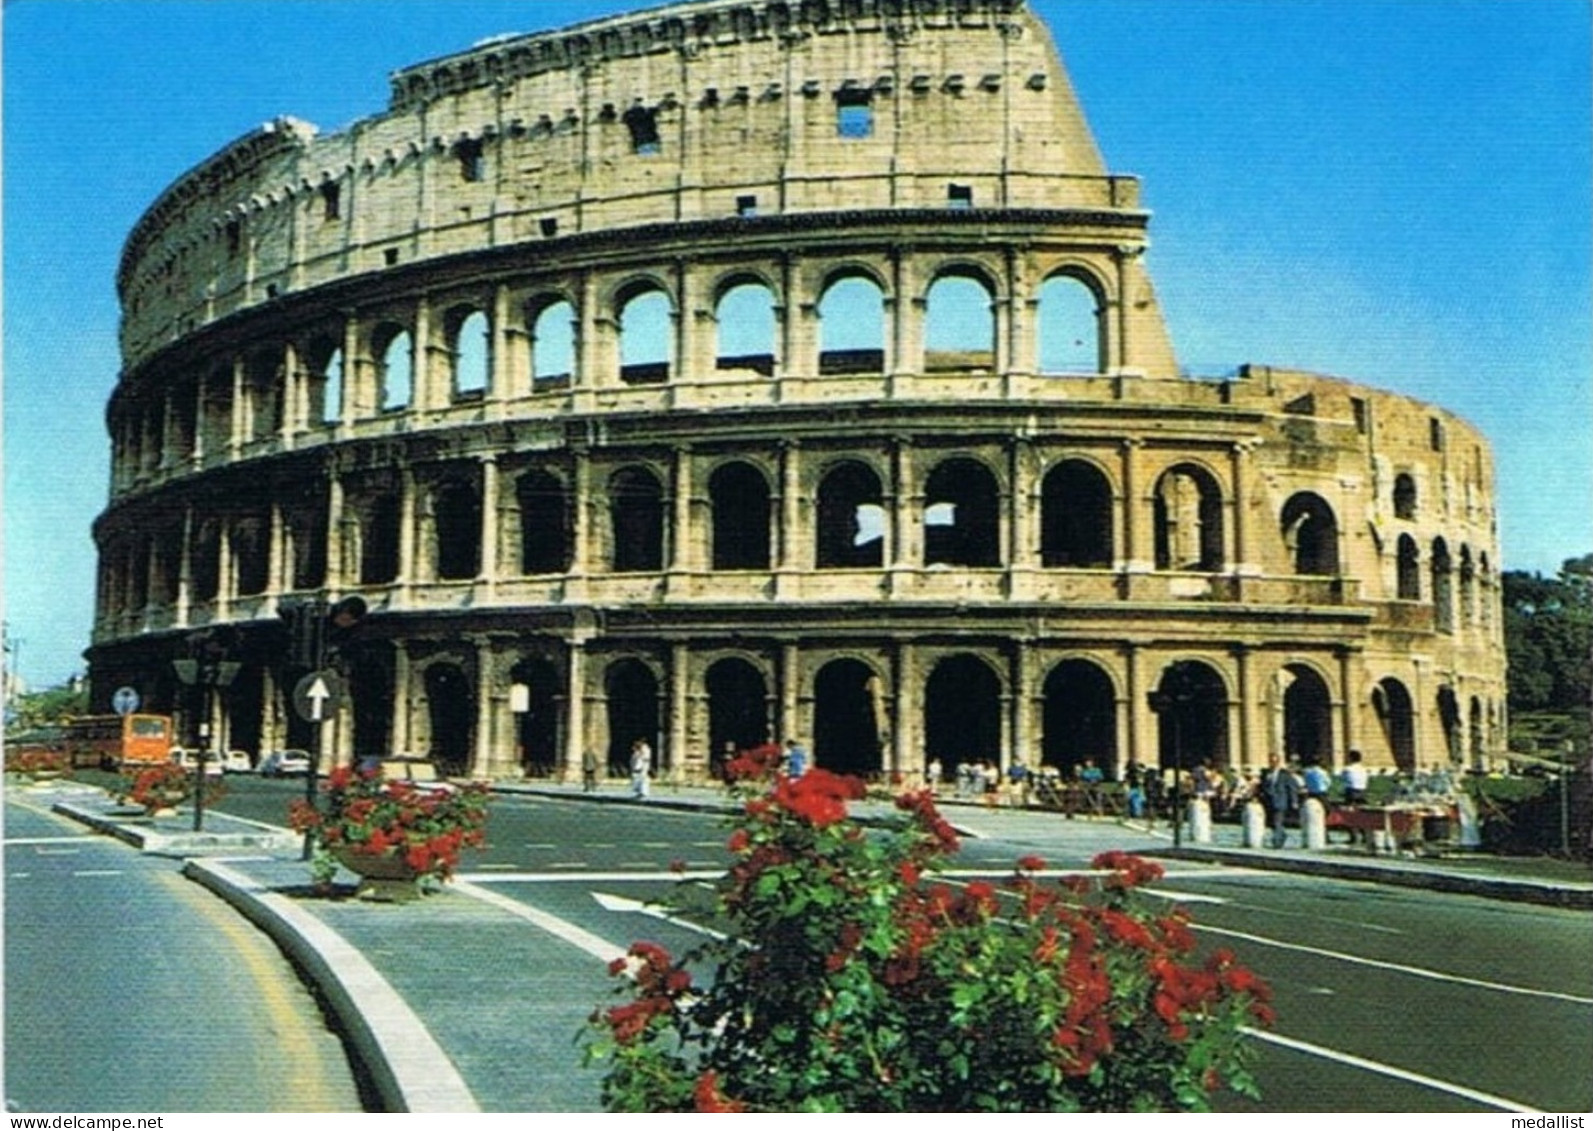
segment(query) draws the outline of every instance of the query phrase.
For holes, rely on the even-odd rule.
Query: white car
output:
[[[195,770],[199,752],[181,747],[173,747],[170,753],[171,761],[186,770]],[[221,775],[223,771],[223,760],[219,754],[212,751],[205,755],[204,769],[207,775]]]
[[[272,751],[260,763],[259,772],[262,776],[269,777],[300,776],[309,774],[310,764],[308,755],[304,750],[289,749]]]
[[[247,752],[239,750],[229,750],[221,761],[223,771],[231,773],[247,773],[253,771],[253,761]]]

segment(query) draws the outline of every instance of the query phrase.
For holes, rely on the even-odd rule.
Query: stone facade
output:
[[[914,778],[930,759],[1047,762],[1261,764],[1272,750],[1336,764],[1355,747],[1376,767],[1480,762],[1503,744],[1505,690],[1491,453],[1479,433],[1445,410],[1342,380],[1251,365],[1220,381],[1181,378],[1144,263],[1147,219],[1133,178],[1106,173],[1046,29],[1016,0],[706,1],[496,42],[394,74],[390,109],[332,136],[284,118],[232,144],[168,188],[132,231],[119,271],[124,369],[110,405],[112,497],[94,530],[102,565],[90,672],[96,701],[128,683],[153,706],[193,715],[171,670],[197,629],[222,629],[240,671],[212,719],[229,747],[305,746],[278,608],[297,598],[361,595],[372,611],[341,655],[351,691],[324,738],[336,757],[413,750],[471,775],[569,774],[589,747],[618,766],[635,737],[648,737],[667,776],[701,776],[724,745],[802,734],[820,766]]]

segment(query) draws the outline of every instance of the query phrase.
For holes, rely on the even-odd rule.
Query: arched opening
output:
[[[516,481],[516,495],[520,519],[520,567],[523,574],[530,575],[566,572],[571,556],[571,511],[568,496],[563,483],[549,472],[537,468],[527,472]]]
[[[559,765],[563,739],[564,707],[563,681],[558,667],[546,658],[530,658],[519,661],[510,672],[511,682],[526,687],[525,710],[516,713],[517,759],[527,777],[549,777],[555,775]]]
[[[820,350],[819,369],[821,375],[834,375],[884,372],[884,312],[883,295],[878,285],[869,277],[850,275],[834,280],[824,291],[818,305]]]
[[[1396,595],[1399,600],[1419,601],[1421,596],[1419,550],[1414,538],[1407,534],[1401,534],[1397,543],[1397,565]]]
[[[673,320],[670,299],[662,290],[647,286],[622,298],[618,310],[621,361],[620,381],[628,385],[658,384],[669,381],[673,351]]]
[[[1156,568],[1160,570],[1206,572],[1221,570],[1223,562],[1222,498],[1220,488],[1209,472],[1193,464],[1180,464],[1169,469],[1158,479],[1153,501]]]
[[[880,568],[884,562],[885,513],[880,479],[870,467],[857,461],[845,461],[826,472],[818,488],[815,556],[817,568]]]
[[[409,332],[398,328],[384,328],[392,335],[383,342],[379,351],[380,361],[379,380],[380,410],[386,412],[399,410],[407,407],[411,403],[413,379],[413,347]]]
[[[327,501],[323,484],[310,484],[288,494],[283,503],[291,557],[291,586],[296,589],[317,589],[325,582],[326,560]]]
[[[878,677],[869,666],[855,659],[836,659],[824,665],[815,675],[813,755],[815,763],[833,772],[865,777],[879,773],[882,767],[881,743],[885,725],[884,707]]]
[[[1454,765],[1458,764],[1463,760],[1462,727],[1461,709],[1453,687],[1443,686],[1438,689],[1436,697],[1436,706],[1444,742],[1444,747],[1449,764]]]
[[[325,358],[312,365],[312,380],[310,401],[318,423],[323,426],[335,425],[341,419],[344,388],[344,362],[342,349],[333,346],[322,356],[318,351],[326,346],[318,346],[317,355]]]
[[[1393,503],[1395,518],[1403,520],[1415,520],[1417,513],[1417,487],[1414,479],[1409,473],[1401,473],[1395,477],[1393,489]]]
[[[219,592],[220,574],[221,525],[217,520],[209,519],[201,523],[193,547],[191,565],[193,594],[195,601],[206,602],[215,600]]]
[[[1334,513],[1327,502],[1313,492],[1299,492],[1289,498],[1283,508],[1280,521],[1283,539],[1292,559],[1294,574],[1334,576],[1339,573],[1338,536]]]
[[[609,506],[612,543],[611,569],[615,572],[652,572],[663,568],[664,529],[663,491],[658,479],[647,469],[628,466],[616,472],[609,482]]]
[[[706,672],[705,683],[708,697],[710,748],[717,755],[728,745],[739,751],[759,746],[770,738],[768,711],[768,689],[763,675],[755,666],[744,659],[729,657],[715,662]]]
[[[568,385],[574,375],[576,352],[576,319],[573,305],[563,299],[542,308],[535,316],[531,331],[531,372],[534,389],[549,389]]]
[[[383,494],[371,499],[362,516],[359,573],[361,585],[391,584],[397,578],[399,569],[399,553],[401,518],[401,510],[398,498],[391,494]]]
[[[666,752],[662,748],[658,681],[645,663],[635,658],[626,658],[611,664],[605,673],[606,707],[609,736],[607,758],[610,776],[629,776],[632,744],[638,739],[644,739],[654,752],[654,772],[666,769]]]
[[[1474,622],[1476,615],[1475,571],[1469,546],[1462,545],[1459,556],[1460,565],[1459,570],[1460,617],[1462,624],[1469,624]]]
[[[989,370],[995,367],[995,322],[990,291],[983,281],[970,275],[947,274],[936,279],[927,292],[924,335],[924,367],[927,372],[947,372]]]
[[[1441,537],[1433,540],[1430,567],[1430,578],[1435,625],[1439,632],[1452,632],[1454,627],[1453,598],[1451,583],[1451,559],[1445,542]]]
[[[760,471],[748,463],[734,462],[719,466],[708,479],[712,513],[712,562],[715,570],[767,570],[770,563],[770,496],[768,482]]]
[[[250,356],[246,364],[244,388],[249,412],[249,436],[255,440],[269,439],[280,431],[283,420],[283,368],[281,352],[261,351]],[[159,438],[157,434],[157,452]]]
[[[475,690],[464,672],[456,663],[438,662],[426,667],[424,674],[424,684],[430,728],[430,745],[426,755],[437,764],[439,772],[446,776],[461,776],[469,771],[472,732],[476,715]]]
[[[234,519],[229,532],[229,547],[232,555],[236,585],[236,595],[241,597],[261,594],[266,590],[270,572],[269,521],[262,514],[247,514]]]
[[[1470,758],[1472,767],[1480,769],[1485,766],[1486,756],[1485,711],[1479,698],[1474,696],[1470,699],[1469,717]]]
[[[1104,339],[1101,329],[1101,301],[1093,287],[1078,277],[1059,273],[1047,279],[1040,288],[1038,318],[1038,349],[1040,372],[1047,374],[1096,374],[1105,370]]]
[[[773,297],[768,287],[759,282],[746,281],[734,284],[722,294],[715,311],[717,334],[716,370],[751,370],[766,376],[773,376],[776,351],[776,321]]]
[[[1042,482],[1041,503],[1041,548],[1042,566],[1050,568],[1109,568],[1113,562],[1112,509],[1111,487],[1103,473],[1092,464],[1079,460],[1067,460],[1053,467]]]
[[[1041,763],[1060,769],[1070,779],[1086,759],[1093,759],[1108,779],[1115,776],[1117,748],[1117,710],[1115,690],[1109,676],[1098,664],[1082,659],[1072,659],[1059,662],[1047,676],[1043,689],[1044,700]]]
[[[264,673],[260,667],[246,663],[238,672],[232,683],[225,691],[223,701],[226,714],[225,743],[226,751],[239,750],[248,753],[253,764],[257,764],[261,754],[262,727],[265,703]]]
[[[462,580],[475,578],[480,572],[481,551],[482,507],[480,498],[474,487],[465,483],[453,482],[440,485],[433,497],[436,566],[438,578],[442,580]]]
[[[484,395],[490,380],[491,356],[491,330],[489,320],[483,311],[457,307],[450,315],[451,330],[449,342],[453,374],[453,395],[456,400],[478,399]]]
[[[1158,763],[1161,768],[1190,769],[1203,762],[1215,768],[1227,763],[1227,699],[1225,687],[1219,673],[1201,661],[1187,660],[1174,663],[1164,670],[1157,690],[1152,697],[1152,706],[1158,716]]]
[[[1283,723],[1283,748],[1286,757],[1307,765],[1314,762],[1326,767],[1332,763],[1332,708],[1329,688],[1321,676],[1309,666],[1289,663],[1284,670],[1288,683],[1284,690],[1282,703]]]
[[[996,566],[1000,564],[999,526],[1000,522],[999,493],[995,477],[983,464],[969,458],[954,458],[943,461],[934,468],[926,481],[924,504],[924,561],[926,566],[938,564],[971,567]]]
[[[1372,706],[1378,721],[1388,755],[1399,771],[1407,774],[1414,773],[1416,768],[1415,738],[1412,700],[1407,690],[1399,680],[1389,677],[1380,681],[1372,693]]]
[[[395,699],[394,674],[395,666],[392,646],[384,643],[367,643],[357,648],[357,655],[349,665],[349,693],[353,728],[352,745],[355,765],[366,758],[385,758],[391,754],[391,728]]]
[[[965,654],[946,658],[936,664],[927,681],[924,694],[924,747],[927,760],[939,759],[945,775],[955,778],[957,769],[965,763],[987,762],[998,768],[1002,765],[1001,718],[1001,683],[995,672],[981,658]]]

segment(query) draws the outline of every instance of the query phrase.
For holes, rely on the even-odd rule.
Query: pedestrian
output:
[[[1328,773],[1317,761],[1313,760],[1304,769],[1304,787],[1307,797],[1318,800],[1325,808],[1328,803],[1328,797],[1331,786],[1331,779]]]
[[[1261,793],[1271,829],[1271,845],[1275,850],[1285,847],[1287,836],[1286,827],[1289,817],[1299,810],[1301,798],[1301,786],[1291,769],[1283,765],[1278,755],[1274,754],[1269,757],[1268,769],[1262,780]]]
[[[941,781],[943,767],[939,758],[935,757],[930,760],[927,769],[927,785],[932,795],[938,795],[938,788]]]
[[[652,749],[644,738],[637,738],[632,746],[631,755],[632,795],[639,799],[645,799],[649,797],[650,777],[652,766]]]
[[[590,748],[586,748],[583,752],[581,764],[583,792],[595,792],[597,788],[598,759],[594,751]]]
[[[797,738],[793,737],[786,740],[786,767],[788,777],[794,780],[801,778],[807,768],[808,754],[805,748]]]
[[[1369,776],[1361,751],[1352,749],[1348,755],[1347,762],[1340,775],[1344,791],[1344,804],[1354,806],[1363,805],[1366,801],[1369,782]]]
[[[1137,759],[1131,757],[1125,769],[1126,792],[1129,819],[1136,819],[1145,815],[1147,800],[1144,786],[1146,774]]]

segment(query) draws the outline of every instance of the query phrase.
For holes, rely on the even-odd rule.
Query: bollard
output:
[[[1192,842],[1198,844],[1209,844],[1212,840],[1212,822],[1209,802],[1203,798],[1191,798],[1188,807],[1188,818]]]
[[[1321,801],[1313,797],[1306,800],[1302,808],[1301,819],[1304,843],[1306,850],[1317,851],[1326,848],[1325,809]]]
[[[1245,805],[1242,816],[1243,836],[1243,848],[1261,848],[1265,846],[1266,828],[1265,812],[1260,802],[1252,801]]]
[[[1477,849],[1482,847],[1481,823],[1476,804],[1471,795],[1462,793],[1456,803],[1460,833],[1460,847],[1466,849]]]

